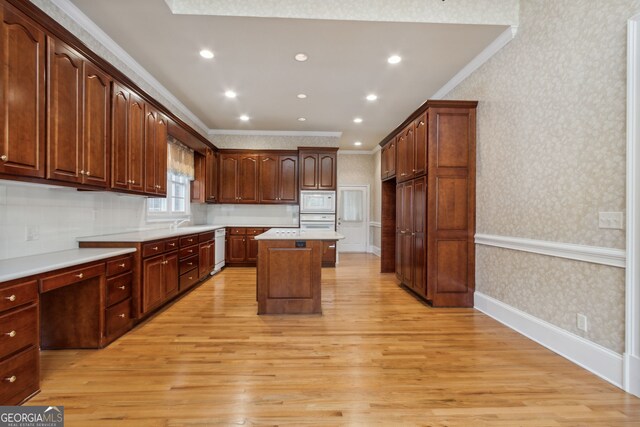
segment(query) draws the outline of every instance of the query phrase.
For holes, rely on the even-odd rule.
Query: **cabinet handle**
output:
[[[193,252],[193,250],[189,250],[186,252],[191,253]]]
[[[120,268],[125,268],[126,264],[124,263],[122,263],[118,265]]]
[[[410,236],[415,236],[416,233],[414,232],[410,234],[412,235]]]
[[[335,249],[336,247],[336,245],[331,245],[327,247],[330,249]]]
[[[125,318],[125,314],[123,313],[121,314],[119,314],[118,317],[123,318]]]
[[[14,383],[17,379],[17,378],[14,374],[13,376],[5,378],[4,377],[4,381],[6,381],[10,383]]]
[[[10,301],[13,302],[16,300],[16,296],[14,294],[8,297],[5,297],[5,299]]]
[[[0,155],[0,160],[2,160],[4,162],[8,161],[8,156],[6,155],[2,155],[1,157]]]
[[[188,242],[193,242],[193,239],[188,239]]]
[[[161,263],[164,265],[168,264],[168,260],[166,260]]]
[[[158,251],[159,248],[157,246],[155,247],[151,248],[156,251]]]
[[[191,276],[187,278],[190,280],[192,280],[192,276]]]
[[[17,334],[15,330],[13,330],[7,333],[4,334],[12,338],[16,336],[16,334]]]
[[[168,245],[172,247],[176,246],[175,245],[175,243],[169,243]]]
[[[126,286],[122,285],[124,286],[119,286],[118,289],[125,290],[126,288]]]
[[[75,277],[82,279],[84,276],[84,274],[82,273],[78,273],[80,274],[76,274]]]

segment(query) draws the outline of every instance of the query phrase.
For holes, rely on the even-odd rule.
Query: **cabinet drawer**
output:
[[[189,236],[184,236],[180,238],[180,248],[182,248],[193,245],[197,243],[198,243],[198,235],[187,235]]]
[[[0,401],[4,404],[16,404],[34,392],[38,390],[39,380],[39,353],[37,347],[32,348],[22,352],[0,363]]]
[[[130,271],[132,267],[132,259],[131,255],[126,257],[117,259],[109,261],[107,261],[106,266],[106,276],[112,276],[126,272]]]
[[[40,291],[44,293],[51,290],[72,284],[95,277],[100,276],[105,274],[105,263],[100,263],[76,269],[63,273],[52,275],[42,279],[40,285]]]
[[[245,235],[246,233],[246,229],[241,227],[239,228],[231,228],[229,234],[236,235]]]
[[[196,244],[195,246],[191,246],[180,249],[179,256],[180,259],[186,258],[191,256],[194,255],[198,254],[198,247]]]
[[[131,299],[127,299],[106,310],[106,335],[109,336],[117,332],[130,327],[131,323]]]
[[[143,245],[142,250],[142,256],[145,257],[153,256],[159,254],[163,253],[165,250],[165,242],[161,241],[157,241],[159,242],[148,243]]]
[[[199,243],[206,242],[207,242],[214,239],[215,237],[215,232],[213,231],[205,233],[203,233],[199,234]]]
[[[165,249],[166,251],[170,251],[176,249],[178,249],[179,239],[177,238],[172,238],[174,239],[165,240]]]
[[[37,345],[38,341],[37,315],[37,306],[33,305],[26,308],[7,314],[0,316],[0,358],[16,352],[31,345]]]
[[[253,236],[264,233],[263,228],[247,228],[246,230],[246,234],[250,236]]]
[[[199,279],[198,270],[199,269],[195,268],[194,269],[184,274],[180,275],[179,282],[179,286],[181,291],[190,287],[197,283]]]
[[[197,255],[181,260],[179,264],[179,274],[183,274],[188,271],[198,266],[199,264],[199,257],[200,256]]]
[[[36,301],[38,297],[37,280],[27,282],[8,287],[0,290],[0,312],[17,306]]]
[[[111,278],[107,280],[106,290],[107,294],[106,301],[106,305],[110,306],[131,296],[132,277],[133,277],[131,272],[120,276]]]

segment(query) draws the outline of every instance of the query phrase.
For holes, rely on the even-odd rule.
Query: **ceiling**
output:
[[[478,25],[269,18],[172,14],[164,0],[71,0],[74,4],[101,28],[176,97],[210,129],[241,131],[263,131],[334,132],[341,133],[340,147],[344,149],[371,149],[420,105],[437,91],[506,29],[507,25]],[[199,54],[200,49],[210,49],[216,56],[212,59],[204,59]],[[391,54],[401,55],[402,61],[394,66],[386,62]],[[294,55],[300,52],[308,54],[307,62],[295,62]],[[236,91],[237,97],[229,100],[224,94],[228,90]],[[379,98],[371,103],[364,98],[373,92]],[[251,119],[245,123],[238,118],[243,114]],[[299,93],[307,94],[306,100],[295,97]],[[362,117],[362,124],[352,122],[355,117]],[[360,148],[353,145],[354,141],[362,141]]]

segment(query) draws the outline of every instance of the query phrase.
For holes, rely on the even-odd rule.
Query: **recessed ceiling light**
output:
[[[354,142],[354,145],[357,146],[361,146],[362,144],[362,142],[358,141]]]
[[[400,56],[396,55],[391,55],[387,60],[389,64],[398,64],[402,59]]]
[[[374,94],[370,94],[366,96],[366,99],[369,101],[373,101],[377,100],[378,96]]]
[[[243,115],[238,118],[242,121],[248,121],[250,119],[249,116],[245,115]]]
[[[204,58],[208,59],[212,59],[214,56],[213,52],[212,52],[209,50],[204,49],[200,51],[200,55]]]
[[[363,121],[363,119],[358,117],[356,118],[354,118],[353,121],[355,123],[362,123]]]
[[[297,98],[302,99],[306,99],[307,97],[307,95],[303,93],[301,93],[297,95]]]
[[[306,118],[302,117],[299,117],[297,120],[301,122],[307,121],[306,120]]]
[[[302,53],[297,53],[294,57],[296,61],[301,62],[307,61],[308,57],[306,54]]]
[[[236,98],[237,95],[236,92],[235,92],[231,90],[227,90],[225,93],[225,96],[229,98]]]

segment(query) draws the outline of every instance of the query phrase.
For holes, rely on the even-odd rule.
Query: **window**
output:
[[[168,173],[167,176],[167,198],[147,198],[147,220],[152,221],[181,219],[190,217],[190,183],[188,178],[184,176]]]

